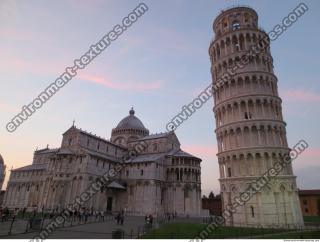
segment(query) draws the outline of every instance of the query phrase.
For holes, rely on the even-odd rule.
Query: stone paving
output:
[[[28,223],[27,220],[26,220],[19,219],[14,221],[11,232],[13,234],[18,234],[23,233],[26,231],[27,223]],[[0,224],[0,236],[8,235],[11,226],[12,220],[8,220],[10,221],[2,222]]]
[[[94,217],[90,217],[87,223],[76,221],[67,220],[63,227],[56,228],[54,232],[47,238],[52,239],[112,239],[112,232],[117,229],[122,229],[124,232],[124,237],[127,239],[136,238],[144,232],[145,218],[141,216],[128,216],[125,217],[123,226],[117,224],[113,216],[109,216],[105,218],[105,222],[98,222]],[[33,238],[38,235],[40,230],[34,230],[30,229],[29,220],[16,219],[12,227],[11,235],[7,235],[10,230],[11,221],[0,223],[0,238],[24,239]],[[165,222],[188,222],[199,223],[203,222],[203,218],[181,218],[181,217]],[[154,219],[154,227],[158,227],[160,223],[163,223],[163,220],[159,219]],[[43,225],[43,229],[52,220],[46,219]]]
[[[126,239],[134,238],[138,238],[138,234],[142,233],[145,221],[144,222],[144,217],[131,216],[127,216],[124,221],[124,225],[117,225],[116,221],[112,218],[107,221],[103,222],[92,222],[90,223],[70,226],[67,222],[64,227],[58,228],[47,238],[52,239],[112,239],[112,231],[119,229],[125,230],[124,231]],[[0,223],[0,238],[25,239],[32,238],[38,235],[40,231],[33,231],[29,229],[27,233],[25,233],[27,224],[27,220],[20,220],[15,222],[12,231],[12,235],[8,235],[9,230],[11,222]],[[49,219],[46,219],[46,225],[49,221]]]

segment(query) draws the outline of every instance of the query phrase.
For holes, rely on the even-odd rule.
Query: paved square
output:
[[[141,232],[145,222],[144,217],[130,216],[126,216],[124,222],[123,226],[117,224],[115,219],[109,220],[105,222],[97,222],[72,226],[65,225],[69,227],[57,228],[47,239],[112,239],[112,231],[119,229],[124,230],[126,239],[137,238],[139,232]],[[6,236],[9,229],[9,222],[1,223],[0,226],[0,234],[1,238],[23,239],[30,238],[30,239],[38,235],[39,231],[32,232],[28,233],[23,233],[26,227],[26,221],[19,221],[13,228],[11,236]],[[24,234],[16,234],[18,233],[22,233]],[[45,222],[48,223],[48,220]]]

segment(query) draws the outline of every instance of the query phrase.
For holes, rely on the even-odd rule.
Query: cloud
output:
[[[7,103],[1,102],[0,100],[0,110],[3,112],[7,112],[16,111],[16,108],[13,106]]]
[[[118,90],[123,90],[140,91],[144,91],[157,90],[161,88],[163,83],[162,81],[157,81],[145,83],[146,82],[136,82],[132,81],[128,82],[116,82],[110,79],[110,78],[92,75],[82,74],[78,74],[77,77],[78,78],[82,80],[104,86],[111,89]]]
[[[132,49],[133,50],[140,48],[146,44],[144,39],[142,37],[138,36],[129,36],[124,40],[122,45],[119,50],[119,54],[121,55],[125,55],[129,53]]]
[[[309,147],[301,153],[297,159],[293,161],[293,165],[295,169],[300,169],[313,166],[319,166],[320,168],[320,165],[318,161],[318,159],[320,156],[320,148],[316,147],[315,148],[311,147]]]
[[[10,47],[6,47],[2,46],[0,50],[2,57],[0,61],[0,74],[7,74],[11,75],[13,74],[17,74],[25,76],[26,74],[41,75],[49,75],[57,78],[60,75],[64,72],[64,69],[69,63],[63,59],[67,58],[65,56],[61,60],[61,56],[55,58],[54,56],[50,56],[50,58],[46,58],[42,56],[38,56],[37,54],[25,53],[16,49]]]
[[[204,159],[205,158],[215,158],[217,153],[217,147],[214,145],[183,145],[182,148],[187,152],[199,157],[200,158]]]
[[[317,166],[311,166],[299,169],[296,170],[295,175],[297,175],[297,181],[299,189],[317,189],[319,188],[318,184],[320,183],[319,171],[320,167],[319,165]]]
[[[320,95],[317,94],[307,90],[301,89],[290,89],[285,91],[284,91],[282,95],[283,98],[289,101],[310,102],[320,102]]]
[[[316,158],[320,157],[320,148],[312,148],[308,147],[303,153],[303,156],[309,157]]]
[[[20,41],[20,43],[22,39],[26,42],[31,40],[35,40],[42,36],[41,34],[32,32],[30,31],[22,30],[18,30],[13,27],[7,27],[3,28],[0,34],[0,37],[6,39],[4,40],[16,41]]]

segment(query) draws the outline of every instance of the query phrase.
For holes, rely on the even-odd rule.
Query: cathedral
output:
[[[135,114],[135,110],[131,109],[128,116],[122,119],[112,131],[110,141],[85,131],[73,125],[63,134],[61,147],[53,149],[47,148],[34,151],[33,164],[12,170],[4,200],[3,207],[14,208],[25,208],[29,210],[58,209],[65,208],[68,204],[72,204],[79,195],[97,179],[117,164],[123,163],[123,167],[113,180],[106,185],[87,202],[84,207],[102,211],[114,211],[125,210],[127,214],[136,215],[152,214],[158,216],[167,213],[175,213],[182,215],[199,216],[201,208],[201,159],[181,150],[179,140],[173,131],[159,134],[149,134],[149,131]],[[141,142],[146,146],[135,156],[124,162],[123,156],[133,147]]]

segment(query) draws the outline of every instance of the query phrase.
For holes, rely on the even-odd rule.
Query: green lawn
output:
[[[307,222],[314,223],[320,223],[320,216],[304,216],[303,219],[304,217],[304,222],[306,222],[309,223]]]
[[[191,239],[197,237],[201,231],[202,231],[206,228],[206,224],[182,223],[171,223],[162,225],[159,229],[152,229],[141,238],[148,239]],[[246,237],[250,238],[251,236],[260,235],[266,236],[268,234],[279,233],[285,231],[280,229],[273,229],[251,228],[229,227],[217,227],[212,233],[208,235],[208,239],[236,238],[242,237]]]
[[[319,239],[320,237],[320,231],[305,231],[301,232],[295,232],[287,233],[279,235],[267,235],[263,238],[268,239]]]

